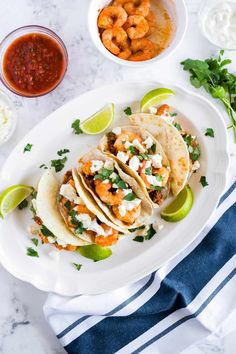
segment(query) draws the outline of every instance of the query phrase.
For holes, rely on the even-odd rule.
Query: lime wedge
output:
[[[26,198],[31,194],[34,189],[31,187],[24,185],[15,185],[8,188],[5,191],[4,190],[0,196],[0,216],[3,218],[11,212]]]
[[[106,247],[102,247],[98,245],[94,244],[90,245],[89,245],[78,248],[78,252],[83,256],[87,258],[91,259],[95,261],[100,261],[105,259],[111,256],[112,254],[112,252],[110,248]]]
[[[157,88],[147,93],[142,99],[140,103],[140,111],[143,112],[147,111],[148,109],[149,108],[155,105],[157,105],[163,101],[167,99],[171,96],[174,96],[175,94],[172,90],[165,88]]]
[[[101,133],[107,129],[109,127],[113,120],[114,116],[114,104],[112,103],[107,105],[102,109],[81,123],[80,127],[84,133],[92,135],[95,135]]]
[[[192,207],[193,203],[193,194],[191,189],[189,185],[188,185],[184,187],[184,188],[178,195],[175,199],[165,210],[161,212],[161,216],[165,221],[172,222],[177,222],[185,218],[190,211]]]

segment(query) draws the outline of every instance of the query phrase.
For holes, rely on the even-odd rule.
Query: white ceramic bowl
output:
[[[100,38],[97,25],[97,21],[98,15],[101,9],[109,5],[111,1],[109,0],[91,0],[88,16],[88,25],[91,37],[94,43],[100,52],[105,56],[114,62],[118,64],[125,65],[131,67],[137,67],[144,66],[161,61],[165,58],[177,48],[182,41],[184,37],[186,31],[188,19],[187,11],[185,3],[185,0],[163,0],[170,12],[175,24],[176,28],[175,34],[169,47],[164,50],[161,54],[152,59],[146,61],[138,62],[133,62],[126,60],[121,59],[117,57],[108,51],[104,46]]]

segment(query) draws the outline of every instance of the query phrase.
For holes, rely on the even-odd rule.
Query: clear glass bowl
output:
[[[0,45],[0,78],[3,84],[10,90],[14,93],[20,96],[27,97],[38,97],[47,94],[52,91],[60,84],[64,77],[67,70],[68,64],[68,54],[65,45],[60,37],[55,33],[49,29],[45,27],[36,25],[30,25],[21,27],[13,31],[6,36],[3,40]],[[58,44],[61,50],[64,60],[64,68],[59,80],[52,86],[49,89],[42,92],[33,94],[21,91],[22,90],[17,90],[17,88],[10,83],[5,74],[3,65],[4,61],[4,56],[6,52],[9,47],[16,39],[28,34],[41,34],[48,37]]]

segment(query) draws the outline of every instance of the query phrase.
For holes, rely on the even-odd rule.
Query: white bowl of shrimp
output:
[[[91,0],[88,18],[88,24],[92,40],[100,52],[109,59],[118,64],[134,67],[143,66],[148,64],[155,63],[165,58],[177,48],[182,41],[186,31],[188,18],[185,0]]]

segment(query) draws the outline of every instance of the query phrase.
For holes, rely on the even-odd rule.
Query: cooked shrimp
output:
[[[163,186],[165,186],[167,184],[169,177],[170,172],[169,171],[166,167],[162,166],[162,167],[158,169],[156,168],[152,168],[152,175],[157,176],[159,176],[158,175],[162,177],[161,184]],[[151,185],[152,184],[148,181],[146,173],[146,165],[147,161],[144,160],[139,170],[140,176],[144,182],[147,188],[149,188]]]
[[[98,18],[98,27],[104,29],[106,29],[116,27],[122,27],[126,21],[127,19],[127,14],[125,10],[121,7],[112,6],[108,6],[101,11]]]
[[[170,107],[169,105],[165,104],[164,104],[158,108],[156,115],[164,115],[168,113],[169,113]]]
[[[115,0],[115,3],[113,3],[117,6],[123,6],[128,15],[141,15],[145,17],[148,15],[150,8],[150,0]]]
[[[115,55],[119,55],[121,50],[120,51],[119,44],[121,47],[123,43],[127,41],[127,34],[123,28],[117,27],[115,27],[111,29],[106,29],[102,34],[102,41],[104,45],[109,51]]]
[[[105,236],[101,235],[97,235],[95,238],[95,243],[99,245],[104,247],[113,245],[113,244],[117,243],[117,242],[119,238],[119,233],[118,231],[103,223],[102,222],[100,226],[105,230],[103,231],[107,232],[111,231],[111,235]]]
[[[156,49],[154,43],[153,43],[149,40],[145,38],[140,38],[142,39],[133,39],[131,42],[131,49],[133,54],[129,57],[129,60],[132,61],[143,61],[151,59],[156,56]]]
[[[118,206],[114,205],[113,207],[112,205],[112,210],[117,218],[122,221],[130,225],[131,225],[137,220],[140,215],[141,211],[141,205],[139,205],[132,210],[131,211],[127,211],[125,215],[121,217]]]
[[[92,163],[93,162],[89,161],[85,163],[84,163],[82,167],[82,172],[86,175],[93,175],[96,174],[91,172]]]
[[[147,36],[148,36],[154,33],[155,31],[157,26],[156,17],[155,13],[151,10],[150,9],[148,16],[147,14],[146,19],[148,23],[149,27],[149,31],[147,32]]]
[[[110,182],[106,183],[100,180],[95,180],[95,188],[96,192],[102,201],[107,204],[112,205],[119,205],[123,199],[124,197],[124,193],[122,189],[118,189],[116,193],[113,194],[110,190],[112,188],[112,184]]]
[[[144,182],[147,188],[149,188],[151,184],[150,183],[147,179],[147,176],[145,172],[146,170],[146,162],[148,161],[144,160],[143,159],[141,166],[139,170],[140,176]]]
[[[124,143],[128,141],[132,143],[136,138],[140,143],[142,143],[142,139],[141,136],[135,133],[129,131],[125,131],[119,135],[118,136],[114,144],[114,147],[119,151],[126,151],[124,144]]]
[[[131,15],[133,16],[129,16],[127,21],[124,26],[124,28],[126,31],[130,39],[137,39],[142,38],[146,35],[149,30],[149,26],[148,23],[144,17],[140,15]]]
[[[128,39],[126,40],[128,41],[124,41],[120,46],[121,50],[118,56],[121,59],[128,60],[128,59],[131,55],[132,53],[130,47],[130,43]]]
[[[74,208],[72,209],[74,210],[78,213],[76,214],[88,214],[91,218],[95,218],[95,215],[84,205],[78,205]]]

